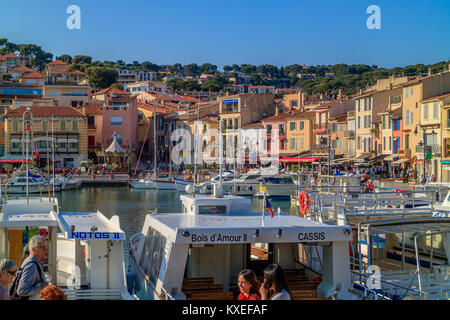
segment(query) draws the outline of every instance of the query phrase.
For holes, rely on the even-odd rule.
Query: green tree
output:
[[[213,74],[217,73],[217,66],[209,63],[204,63],[199,67],[200,71],[200,73]]]
[[[186,74],[193,77],[198,76],[200,73],[200,69],[198,65],[194,63],[193,63],[186,65],[183,67]]]
[[[92,87],[102,89],[107,88],[117,81],[118,77],[117,71],[111,68],[97,67],[89,67],[86,71],[88,76],[89,82]]]
[[[72,62],[72,58],[71,56],[67,54],[62,54],[64,55],[54,58],[57,60],[63,61],[64,62],[68,64],[71,64]]]
[[[92,57],[88,56],[81,55],[78,55],[74,56],[72,61],[73,63],[86,64],[90,65],[92,61]]]

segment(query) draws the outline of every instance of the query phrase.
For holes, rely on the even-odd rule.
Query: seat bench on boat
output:
[[[216,294],[220,296],[223,291],[223,285],[214,283],[214,277],[200,277],[198,278],[185,278],[183,281],[182,291],[186,296],[187,299],[201,299],[202,294],[210,295]],[[220,299],[222,298],[217,298]]]
[[[63,289],[66,295],[68,300],[121,300],[121,291],[118,289]]]
[[[195,292],[191,294],[190,299],[191,300],[233,300],[233,292],[216,291],[213,291],[209,292]]]

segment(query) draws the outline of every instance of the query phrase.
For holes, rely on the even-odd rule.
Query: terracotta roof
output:
[[[9,70],[9,73],[18,72],[18,73],[21,72],[36,72],[36,71],[32,69],[25,66],[19,66],[21,67],[17,67]]]
[[[71,117],[75,117],[86,116],[76,108],[69,106],[31,106],[30,110],[35,117],[41,117],[50,116],[59,117],[64,116]],[[22,117],[24,112],[28,109],[25,105],[9,112],[4,116],[5,118],[12,117]]]
[[[304,112],[297,113],[291,114],[290,113],[290,117],[286,117],[290,119],[308,118],[312,118],[310,117],[314,116],[314,112],[306,111]]]
[[[85,75],[87,74],[78,70],[74,70],[74,71],[69,72],[69,74],[76,74]]]
[[[425,99],[421,100],[421,102],[429,101],[434,100],[440,99],[445,97],[450,96],[450,92],[447,93],[431,97],[429,97]]]
[[[85,105],[85,109],[86,115],[102,115],[103,113],[103,112],[101,108],[103,107],[103,103],[89,103]]]
[[[241,127],[242,129],[251,128],[262,128],[263,126],[262,127],[262,122],[260,121],[258,122],[257,122],[245,125]]]
[[[155,93],[149,93],[149,94],[157,99],[163,100],[178,101],[198,102],[200,102],[200,100],[193,97],[187,96],[181,96],[167,95],[163,95]]]
[[[44,77],[41,73],[35,72],[30,73],[25,74],[20,78],[25,79],[45,79],[45,75]]]
[[[279,114],[277,115],[272,116],[262,119],[262,121],[266,122],[275,121],[279,121],[294,115],[297,114],[301,113],[297,111],[293,114],[288,112]]]
[[[259,88],[263,89],[261,88],[271,89],[275,89],[275,87],[273,86],[264,86],[260,85],[262,86],[249,86],[249,90],[251,88]]]
[[[0,56],[0,60],[6,60],[8,58],[15,58],[19,59],[21,58],[16,55],[12,53],[7,53],[9,54],[2,55]]]
[[[119,89],[110,87],[108,88],[107,88],[92,94],[92,95],[107,94],[124,95],[130,95],[130,93],[128,93]]]
[[[48,63],[48,65],[66,65],[68,64],[60,60],[58,60]]]

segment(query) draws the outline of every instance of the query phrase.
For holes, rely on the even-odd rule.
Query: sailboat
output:
[[[153,116],[154,124],[154,168],[153,173],[150,177],[138,180],[139,181],[131,181],[129,182],[132,187],[138,189],[148,189],[169,190],[177,190],[175,182],[172,178],[170,174],[168,175],[157,175],[157,157],[156,152],[157,148],[156,131],[156,106],[154,106]]]

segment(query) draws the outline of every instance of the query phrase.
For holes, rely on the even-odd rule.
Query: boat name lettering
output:
[[[208,237],[207,235],[203,234],[192,234],[191,237],[191,241],[194,242],[225,242],[238,242],[247,241],[247,236],[246,234],[242,235],[225,235],[218,233],[220,234],[213,234]]]
[[[304,241],[321,240],[325,240],[325,232],[308,232],[306,233],[300,233],[298,234],[298,238],[300,241]]]
[[[112,234],[105,232],[72,232],[71,236],[75,239],[120,239],[120,234],[118,233],[112,233]]]

